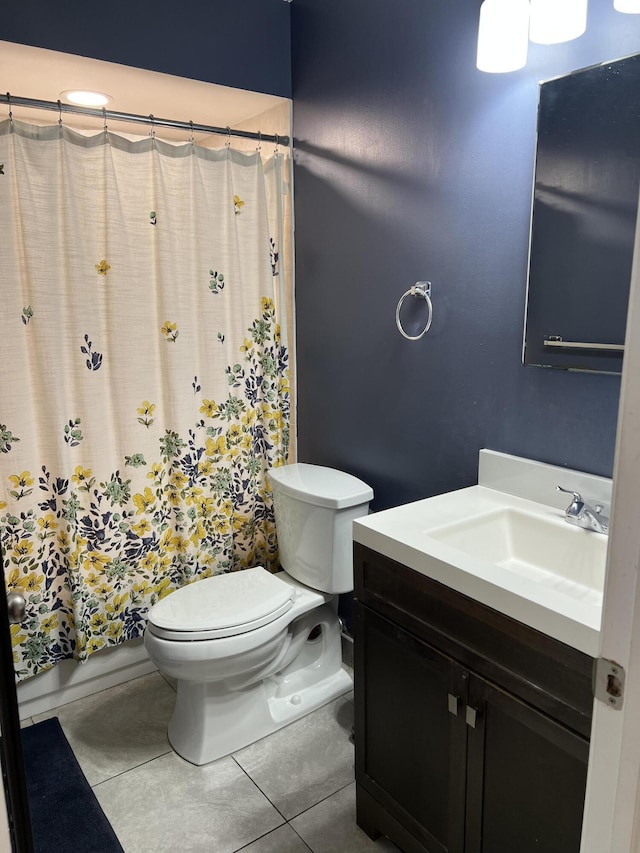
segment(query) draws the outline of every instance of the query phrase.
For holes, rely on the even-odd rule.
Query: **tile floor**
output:
[[[175,755],[165,734],[175,698],[174,685],[157,672],[30,718],[26,724],[57,716],[79,762],[126,853],[237,853],[393,853],[399,849],[384,837],[373,843],[356,825],[353,745],[350,738],[353,721],[353,696],[349,693],[276,733],[209,765],[197,768]]]

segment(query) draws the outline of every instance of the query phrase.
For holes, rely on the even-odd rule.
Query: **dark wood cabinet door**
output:
[[[468,696],[469,720],[476,727],[469,727],[468,741],[466,853],[579,853],[589,748],[587,740],[478,677],[470,675]]]
[[[355,696],[356,710],[356,774],[359,784],[410,833],[422,849],[434,853],[464,853],[465,761],[467,730],[464,718],[468,673],[454,661],[357,602],[355,610],[356,622]],[[372,835],[383,827],[370,825],[362,827]]]

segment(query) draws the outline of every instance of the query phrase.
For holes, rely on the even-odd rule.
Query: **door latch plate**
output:
[[[612,708],[618,710],[622,709],[624,698],[625,672],[623,667],[615,662],[604,658],[598,658],[595,663],[594,680],[594,690],[595,698]]]

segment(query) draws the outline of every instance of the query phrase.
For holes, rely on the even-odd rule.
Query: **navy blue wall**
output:
[[[618,377],[567,373],[520,365],[535,141],[538,81],[601,61],[640,51],[640,17],[613,12],[611,0],[591,0],[587,34],[572,43],[550,47],[531,46],[527,68],[511,75],[489,75],[475,70],[475,50],[480,0],[295,0],[292,6],[292,61],[294,88],[299,459],[338,467],[359,475],[375,488],[377,509],[475,483],[478,449],[485,447],[608,476],[612,473],[619,388]],[[433,330],[419,342],[406,342],[395,329],[395,303],[410,285],[421,278],[433,281]]]
[[[290,54],[290,5],[282,0],[185,0],[177,4],[171,0],[112,0],[102,3],[73,0],[4,0],[0,24],[0,39],[99,59],[203,81],[287,97],[291,97]]]

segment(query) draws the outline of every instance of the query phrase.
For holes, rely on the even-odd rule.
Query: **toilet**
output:
[[[149,657],[161,672],[177,679],[177,699],[167,732],[174,751],[191,763],[201,765],[231,753],[271,733],[349,691],[352,678],[342,669],[341,627],[337,612],[338,594],[353,590],[352,521],[366,514],[374,491],[358,478],[334,469],[301,462],[269,470],[268,477],[272,492],[282,571],[273,575],[260,566],[199,580],[171,593],[150,609],[144,641]]]

